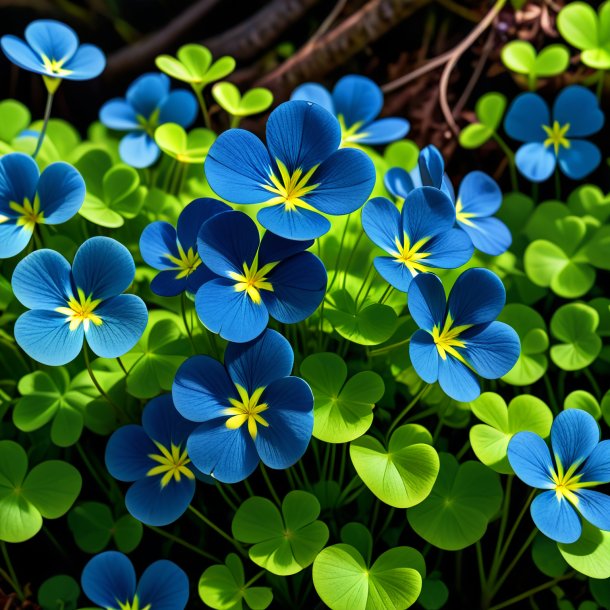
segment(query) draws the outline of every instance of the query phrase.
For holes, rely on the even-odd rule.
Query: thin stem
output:
[[[388,286],[382,295],[379,301],[380,304],[384,304],[391,294],[393,290],[393,286],[392,285],[388,285]]]
[[[374,265],[373,262],[371,262],[364,279],[354,299],[354,302],[356,306],[358,305],[358,301],[361,294],[364,289],[364,288],[367,283],[370,276],[374,269]]]
[[[496,572],[494,569],[498,560],[503,543],[506,530],[510,507],[512,484],[514,479],[514,475],[509,475],[506,482],[505,492],[500,526],[496,546],[492,563],[492,571]]]
[[[547,374],[543,375],[543,379],[547,393],[548,398],[550,403],[551,403],[551,407],[554,413],[557,414],[559,409],[558,405],[553,389],[552,385],[549,378]]]
[[[338,481],[339,487],[342,487],[344,478],[346,464],[347,454],[347,450],[348,446],[347,443],[342,443],[341,454],[339,474],[339,479]]]
[[[343,500],[347,497],[350,492],[358,486],[362,482],[359,476],[355,475],[351,481],[350,481],[342,492],[337,500],[337,505],[341,505]]]
[[[7,568],[10,575],[11,583],[19,599],[22,601],[25,599],[24,595],[23,590],[20,585],[15,571],[11,562],[6,545],[4,541],[0,541],[0,548]]]
[[[216,487],[222,497],[232,510],[235,511],[237,510],[237,506],[228,496],[224,489],[222,484],[220,482],[216,482]]]
[[[568,573],[554,579],[548,582],[533,588],[510,599],[495,605],[490,608],[490,610],[499,610],[508,607],[528,598],[537,593],[553,587],[560,582],[572,578],[575,574],[574,570]]]
[[[196,354],[197,350],[192,333],[192,331],[187,319],[186,310],[186,302],[187,298],[184,292],[181,295],[181,312],[184,325],[186,331],[190,342],[194,352],[195,352]]]
[[[245,550],[240,543],[226,533],[209,519],[190,504],[188,509],[204,523],[222,537],[233,545],[244,558],[247,554]]]
[[[43,124],[35,149],[32,156],[35,160],[42,146],[46,133],[47,128],[51,113],[54,94],[48,91],[48,95],[46,103]]]
[[[240,125],[241,117],[233,115],[230,115],[230,128],[236,128]]]
[[[461,459],[470,448],[471,444],[469,439],[468,438],[462,447],[456,455],[456,458],[459,462]]]
[[[392,351],[397,348],[409,344],[410,338],[404,340],[375,350],[371,350],[369,353],[372,357],[385,354],[386,353]]]
[[[129,371],[126,368],[120,357],[117,357],[116,359],[120,367],[124,373],[126,377],[129,375]]]
[[[585,368],[583,371],[585,376],[590,383],[593,389],[597,399],[600,400],[602,394],[601,389],[595,378],[589,369]]]
[[[513,558],[508,567],[504,569],[502,575],[493,588],[491,592],[492,597],[499,591],[502,586],[525,552],[529,547],[538,533],[538,529],[534,528],[522,546]]]
[[[420,391],[395,419],[388,430],[386,437],[389,438],[394,429],[398,426],[400,422],[409,412],[423,397],[432,385],[426,384]]]
[[[77,451],[86,467],[100,488],[104,493],[108,497],[110,497],[110,490],[106,486],[96,471],[79,442],[77,442],[76,447]]]
[[[211,129],[211,123],[209,114],[202,91],[203,91],[203,87],[199,87],[193,86],[193,89],[197,98],[201,110],[204,123],[206,128]]]
[[[347,281],[348,273],[355,254],[358,248],[360,241],[365,233],[361,230],[349,254],[344,271],[342,282],[342,288],[345,289]]]
[[[513,191],[518,191],[518,179],[515,161],[513,152],[500,135],[495,132],[492,137],[499,146],[504,153],[506,157],[508,164],[510,175],[511,182],[511,186]]]
[[[477,565],[479,574],[479,578],[482,588],[486,588],[486,578],[483,559],[482,550],[481,546],[480,541],[477,541],[475,547],[476,545]]]
[[[281,502],[277,493],[276,492],[270,479],[265,465],[261,461],[260,468],[261,472],[267,486],[274,500],[278,506],[281,506]]]
[[[561,179],[559,170],[558,165],[555,170],[554,179],[555,191],[555,195],[557,200],[561,200]]]
[[[333,286],[338,275],[340,261],[346,237],[352,214],[347,214],[340,242],[339,248],[335,262],[335,268],[334,266],[333,276],[329,285],[328,284],[327,292],[330,292]]]
[[[243,589],[247,589],[265,574],[265,570],[261,570],[244,585],[243,584]]]
[[[158,527],[152,526],[146,526],[151,530],[164,537],[192,551],[193,552],[213,561],[216,563],[223,563],[220,559],[193,545],[170,533]]]

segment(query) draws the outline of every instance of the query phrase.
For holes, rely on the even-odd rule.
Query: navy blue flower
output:
[[[195,97],[190,91],[182,90],[170,91],[170,80],[166,75],[158,73],[149,73],[141,76],[132,83],[127,91],[125,99],[115,98],[105,103],[100,110],[100,120],[107,128],[130,132],[120,141],[119,152],[122,160],[133,167],[140,168],[148,167],[156,162],[160,155],[160,150],[154,139],[154,133],[157,127],[167,122],[176,123],[187,129],[191,126],[197,116],[197,102]]]
[[[164,221],[153,222],[144,229],[140,239],[140,250],[142,257],[147,264],[160,271],[151,282],[151,289],[155,294],[168,297],[175,296],[185,291],[194,294],[203,283],[215,277],[203,264],[197,249],[197,236],[202,225],[213,216],[219,213],[232,210],[229,206],[213,198],[201,198],[193,201],[182,210],[177,222],[177,228]]]
[[[506,324],[495,320],[505,304],[505,289],[500,279],[491,271],[474,267],[462,273],[455,283],[447,301],[441,280],[433,274],[420,274],[414,278],[409,290],[408,306],[411,316],[420,329],[415,332],[411,338],[409,347],[411,361],[418,375],[427,383],[438,382],[445,393],[456,400],[465,402],[473,400],[480,395],[480,387],[477,375],[487,379],[497,379],[510,371],[518,359],[520,352],[520,343],[516,332]]]
[[[127,556],[122,553],[114,551],[107,551],[94,556],[86,565],[81,575],[81,583],[84,594],[96,605],[108,610],[184,610],[189,599],[189,581],[184,571],[171,561],[160,560],[153,563],[144,571],[138,583],[133,565]]]
[[[129,251],[117,241],[107,237],[93,237],[84,242],[76,253],[72,267],[61,254],[49,249],[43,249],[32,253],[19,262],[12,276],[12,288],[17,299],[30,310],[21,315],[15,323],[14,333],[16,341],[29,356],[41,363],[56,366],[70,362],[80,353],[85,339],[94,353],[101,357],[114,358],[123,355],[133,347],[142,335],[148,320],[146,305],[137,295],[123,293],[132,283],[135,272],[134,261]]]
[[[240,344],[230,342],[224,355],[224,365],[208,356],[195,356],[188,359],[177,371],[172,391],[176,408],[186,418],[199,424],[187,441],[188,456],[200,471],[226,483],[234,483],[244,480],[254,471],[260,460],[270,468],[285,469],[297,462],[303,455],[310,441],[313,429],[313,394],[307,383],[300,378],[291,376],[294,359],[293,351],[287,340],[274,330],[267,330],[254,341]]]
[[[556,97],[551,114],[545,101],[536,93],[523,93],[513,101],[505,117],[504,127],[508,135],[520,142],[524,143],[517,151],[515,161],[518,169],[525,177],[534,182],[543,182],[553,174],[557,165],[565,175],[572,179],[577,180],[586,176],[598,166],[601,160],[601,154],[597,146],[583,138],[594,134],[600,130],[604,123],[604,116],[596,96],[586,88],[574,85],[566,88]]]
[[[186,420],[175,410],[171,395],[166,394],[152,399],[145,408],[142,415],[142,425],[127,425],[116,430],[110,438],[106,450],[106,465],[111,475],[119,480],[133,483],[127,492],[125,502],[128,511],[138,520],[148,525],[163,526],[173,522],[183,514],[192,500],[195,490],[195,474],[186,449],[186,440],[196,424]]]
[[[205,162],[205,173],[211,187],[222,199],[241,204],[267,204],[256,216],[262,226],[276,234],[289,239],[307,240],[319,237],[329,231],[330,223],[322,214],[341,215],[351,213],[363,205],[372,190],[375,180],[375,170],[372,162],[363,151],[351,149],[338,150],[341,140],[341,131],[338,121],[327,111],[317,104],[301,101],[293,101],[282,104],[271,113],[266,126],[267,148],[253,133],[240,129],[231,129],[220,135],[211,148]]]
[[[385,144],[404,138],[410,130],[409,120],[394,117],[375,120],[382,110],[384,98],[383,93],[377,84],[368,78],[357,75],[349,75],[340,79],[336,84],[331,94],[326,88],[316,83],[306,83],[296,88],[291,95],[291,100],[302,100],[317,103],[336,116],[341,126],[342,140],[342,146],[350,146],[362,144]]]
[[[254,339],[266,328],[270,316],[282,323],[294,323],[304,320],[315,311],[323,299],[328,278],[323,263],[313,254],[305,251],[314,242],[288,240],[267,231],[260,241],[258,230],[254,222],[243,212],[231,211],[214,216],[202,226],[198,237],[199,254],[203,263],[213,274],[213,279],[204,283],[197,292],[195,302],[197,314],[206,327],[229,341],[244,342]]]
[[[78,37],[72,28],[58,21],[52,20],[36,20],[29,24],[25,31],[26,42],[13,35],[4,35],[0,41],[3,51],[9,60],[23,69],[42,75],[49,91],[54,92],[63,79],[72,80],[88,80],[96,77],[104,70],[106,62],[103,52],[96,46],[89,44],[80,45]]]
[[[86,192],[85,183],[78,171],[70,165],[62,162],[52,163],[41,174],[36,163],[30,156],[20,153],[11,153],[0,158],[0,258],[9,258],[21,252],[28,244],[37,225],[42,224],[54,225],[66,222],[78,212],[84,200]]]

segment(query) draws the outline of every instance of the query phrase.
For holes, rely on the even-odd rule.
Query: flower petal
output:
[[[551,444],[556,459],[563,466],[564,472],[574,465],[583,463],[593,451],[599,442],[600,436],[599,427],[593,416],[586,412],[578,409],[569,409],[561,412],[554,420],[551,430]]]
[[[589,136],[599,131],[604,126],[604,115],[599,106],[599,102],[595,94],[587,88],[577,85],[572,85],[561,90],[555,100],[553,107],[553,118],[562,126],[569,122],[570,127],[566,135],[569,138]]]
[[[408,306],[409,312],[413,319],[420,328],[431,332],[434,326],[442,327],[445,319],[446,299],[442,282],[436,275],[429,273],[417,275],[410,287],[408,299]]]
[[[151,564],[143,573],[138,584],[137,591],[142,609],[149,605],[155,610],[185,610],[189,597],[189,583],[188,578],[184,571],[172,562],[165,560],[160,560]]]
[[[270,158],[283,163],[291,174],[300,167],[305,172],[324,161],[334,152],[338,149],[341,139],[341,130],[338,122],[334,116],[319,105],[304,101],[290,101],[279,105],[269,116],[266,129],[266,137]]]
[[[126,96],[127,101],[132,105],[137,114],[141,115],[144,119],[148,119],[154,111],[158,109],[169,93],[170,81],[168,77],[164,74],[156,73],[148,73],[139,77],[132,83],[127,91]]]
[[[272,382],[267,388],[261,398],[270,407],[262,415],[268,424],[268,428],[262,425],[257,426],[257,435],[255,441],[256,448],[263,463],[271,468],[278,469],[285,469],[293,465],[303,456],[311,439],[313,428],[313,394],[308,384],[302,379],[295,377],[286,377]]]
[[[456,215],[455,208],[449,197],[441,191],[433,187],[426,186],[415,189],[409,193],[403,206],[402,215],[402,229],[409,237],[411,246],[422,239],[428,239],[451,229],[455,223]]]
[[[41,56],[46,56],[48,59],[57,61],[66,60],[73,56],[78,47],[79,41],[76,32],[70,27],[56,20],[37,20],[30,23],[25,30],[25,37],[27,42],[33,50]]]
[[[140,238],[139,245],[141,256],[146,263],[153,268],[159,270],[173,269],[176,265],[168,259],[168,255],[179,258],[176,230],[170,223],[163,221],[155,221],[145,227]]]
[[[397,238],[402,243],[402,230],[401,215],[397,208],[391,201],[384,197],[376,197],[367,202],[362,211],[362,226],[369,239],[376,245],[391,254],[398,254],[398,249],[396,243]]]
[[[4,35],[0,40],[0,44],[5,55],[12,63],[25,70],[40,74],[48,74],[44,66],[40,57],[36,55],[32,49],[24,41],[17,37],[12,35]]]
[[[438,350],[431,335],[424,330],[419,329],[415,332],[410,339],[409,348],[409,354],[411,362],[416,372],[421,379],[427,383],[433,383],[438,380],[439,364],[439,355]]]
[[[539,142],[534,142],[520,146],[516,154],[515,160],[517,167],[524,176],[533,182],[542,182],[548,179],[555,170],[557,159],[551,147],[547,147],[543,144]]]
[[[575,492],[578,499],[577,509],[586,520],[599,529],[606,531],[610,531],[610,496],[601,492],[585,489],[580,489]]]
[[[233,382],[243,387],[250,393],[260,388],[269,386],[273,381],[291,375],[294,361],[294,354],[289,342],[277,331],[268,329],[256,339],[250,342],[242,344],[236,344],[230,343],[227,347],[225,354],[225,365]]]
[[[102,123],[108,128],[123,131],[138,129],[140,126],[137,120],[136,113],[132,105],[128,103],[122,98],[115,98],[105,103],[100,109],[99,118]]]
[[[531,505],[530,510],[533,521],[540,531],[546,536],[557,542],[568,544],[575,542],[579,539],[582,532],[582,527],[580,519],[572,505],[564,498],[558,499],[555,491],[545,491],[536,497]]]
[[[558,158],[559,166],[565,175],[574,180],[580,180],[595,170],[601,162],[601,153],[598,147],[593,143],[583,140],[570,140],[570,147],[566,148],[562,147],[559,151]]]
[[[360,131],[365,134],[364,137],[359,137],[357,141],[360,144],[374,145],[390,143],[403,138],[407,135],[410,129],[410,124],[408,120],[402,118],[393,117],[389,118],[384,118],[373,122],[362,127]]]
[[[97,46],[89,44],[83,44],[78,49],[71,59],[66,63],[64,67],[72,72],[64,77],[69,80],[86,80],[94,78],[98,76],[104,71],[106,64],[106,59],[104,53]]]
[[[254,471],[260,460],[254,444],[247,430],[247,425],[243,425],[237,429],[230,429],[225,425],[227,417],[206,422],[197,427],[188,439],[187,446],[188,453],[194,465],[202,472],[211,476],[224,483],[234,483],[242,481]]]
[[[81,352],[83,341],[83,330],[81,325],[76,329],[71,331],[65,315],[49,310],[36,309],[25,312],[17,319],[14,329],[14,336],[20,347],[32,358],[38,362],[52,366],[60,366],[72,361]]]
[[[466,345],[465,357],[480,377],[488,379],[497,379],[508,373],[518,360],[520,353],[520,342],[517,334],[512,327],[502,322],[495,321],[484,325],[476,325],[471,329],[467,330],[460,335],[460,339],[464,341]]]
[[[196,250],[197,246],[197,237],[202,224],[214,216],[223,212],[233,210],[230,206],[216,199],[206,197],[196,199],[192,201],[181,212],[177,222],[177,233],[178,239],[185,251],[192,247]]]
[[[269,263],[281,261],[303,252],[312,246],[314,242],[313,240],[292,240],[281,237],[269,231],[265,231],[260,244],[258,255],[259,268]]]
[[[461,182],[458,194],[458,201],[460,201],[462,206],[462,212],[476,215],[477,217],[484,216],[491,216],[499,209],[502,203],[502,192],[495,180],[485,173],[480,171],[474,171],[467,174]]]
[[[428,145],[420,151],[418,159],[418,165],[421,177],[422,185],[441,189],[443,184],[443,180],[445,176],[445,169],[443,156],[438,149],[433,145]]]
[[[301,100],[315,103],[319,105],[330,113],[335,114],[333,101],[330,93],[326,88],[319,84],[315,83],[304,83],[293,90],[290,97],[291,100]]]
[[[326,159],[314,173],[311,178],[310,183],[319,185],[306,196],[305,200],[321,212],[332,215],[341,215],[353,212],[361,207],[370,195],[375,183],[375,168],[369,157],[363,151],[348,148],[336,151]]]
[[[25,227],[16,225],[14,220],[0,224],[0,259],[11,258],[25,249],[29,242],[32,236],[32,231]]]
[[[89,239],[80,246],[75,255],[72,267],[72,274],[77,287],[83,290],[87,296],[92,294],[94,299],[106,299],[121,294],[131,285],[135,272],[135,266],[132,255],[126,247],[112,238],[97,236]]]
[[[155,441],[167,447],[173,445],[180,446],[184,444],[188,436],[195,426],[192,421],[185,419],[175,408],[171,394],[165,393],[152,399],[146,406],[142,414],[142,425],[148,436]]]
[[[30,157],[22,153],[11,153],[4,156],[0,159],[0,213],[10,216],[16,216],[15,212],[11,211],[9,205],[12,201],[21,205],[26,198],[33,203],[39,178],[39,169],[34,160]]]
[[[385,281],[401,292],[408,292],[413,279],[417,274],[417,272],[413,272],[397,258],[381,256],[375,258],[373,263],[377,271]]]
[[[181,272],[176,270],[165,270],[158,273],[153,279],[150,284],[150,288],[154,294],[164,297],[172,297],[182,294],[187,288],[189,278],[185,277],[178,278]],[[215,276],[208,271],[209,275],[203,281],[208,281]],[[200,286],[200,283],[195,290]]]
[[[495,320],[504,307],[506,297],[506,293],[503,283],[497,275],[489,270],[481,268],[473,268],[465,271],[458,277],[450,293],[448,301],[448,310],[456,326],[463,325],[483,324]]]
[[[85,182],[79,172],[72,166],[63,162],[57,162],[49,165],[42,173],[39,180],[37,190],[40,201],[40,208],[44,214],[43,221],[47,224],[59,224],[65,222],[74,216],[80,208],[85,198],[86,192]]]
[[[257,219],[260,224],[269,231],[286,239],[308,241],[320,237],[328,232],[331,228],[331,224],[328,219],[316,212],[305,208],[297,208],[293,210],[288,210],[284,204],[278,204],[258,210]]]
[[[333,98],[336,114],[343,116],[347,128],[359,122],[364,124],[368,123],[378,116],[383,106],[383,93],[377,84],[370,79],[359,75],[348,75],[338,81],[333,90]]]
[[[87,342],[94,353],[100,357],[109,358],[119,357],[131,350],[141,337],[146,327],[148,320],[148,312],[144,301],[138,296],[131,294],[121,294],[102,302],[95,310],[95,314],[102,320],[102,324],[98,325],[91,323],[85,334]]]
[[[108,441],[105,454],[105,463],[108,470],[115,479],[126,482],[132,482],[145,477],[147,472],[153,467],[153,461],[147,456],[158,451],[142,426],[130,424],[117,429],[111,436]]]
[[[213,144],[209,151],[204,164],[205,175],[213,191],[220,197],[229,201],[242,204],[249,204],[266,202],[274,195],[262,186],[270,184],[269,176],[272,172],[269,155],[261,140],[250,132],[240,129],[230,129],[219,136]]]
[[[455,400],[463,402],[469,402],[477,398],[480,394],[480,386],[476,375],[467,367],[451,355],[448,355],[445,359],[439,358],[439,383],[444,392],[449,396]]]
[[[322,261],[310,252],[303,252],[295,255],[285,260],[272,270],[268,276],[268,281],[273,285],[273,291],[262,291],[261,296],[271,316],[278,321],[284,323],[294,323],[302,321],[311,315],[318,307],[324,298],[327,282],[327,274]]]
[[[579,472],[580,476],[580,482],[610,483],[610,440],[604,440],[598,444],[588,457]]]
[[[554,485],[551,477],[555,471],[547,443],[538,435],[529,431],[522,431],[514,435],[509,441],[507,452],[509,462],[516,475],[528,486],[540,489],[553,489]]]
[[[169,93],[160,105],[159,124],[163,124],[169,122],[178,124],[185,128],[189,128],[195,121],[198,111],[198,106],[196,98],[190,91],[184,90],[176,90]]]
[[[180,414],[187,419],[194,422],[203,422],[220,417],[225,408],[229,406],[229,398],[237,398],[237,392],[224,366],[213,358],[206,356],[193,356],[186,360],[179,368],[175,377],[172,389],[172,395],[175,407]]]
[[[387,190],[395,197],[406,198],[409,193],[415,188],[415,185],[411,174],[402,168],[394,167],[387,171],[384,177],[384,184]]]
[[[550,125],[550,116],[548,107],[545,101],[538,95],[534,93],[524,93],[517,96],[511,104],[505,117],[504,124],[505,130],[510,137],[520,142],[543,142],[547,137],[542,125]]]
[[[122,160],[129,165],[135,168],[145,168],[150,166],[156,162],[160,155],[160,150],[156,143],[146,132],[139,131],[128,134],[121,139],[119,146],[119,153]]]
[[[128,557],[122,553],[114,551],[106,551],[95,556],[86,564],[81,577],[81,583],[84,594],[95,604],[104,608],[115,608],[118,600],[122,603],[131,603],[136,592],[136,575],[132,564]]]
[[[481,252],[493,256],[497,256],[505,252],[510,246],[512,242],[512,236],[507,226],[501,221],[494,217],[486,217],[482,218],[472,218],[470,223],[466,224],[458,221],[459,226],[467,234],[475,248]]]
[[[474,250],[472,241],[465,232],[455,227],[433,237],[422,249],[431,255],[420,262],[432,268],[457,268],[467,263],[472,257]]]

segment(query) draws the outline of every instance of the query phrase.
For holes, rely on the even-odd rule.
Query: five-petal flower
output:
[[[202,472],[213,476],[221,482],[232,483],[242,481],[254,471],[260,460],[270,468],[285,469],[297,462],[307,449],[313,430],[313,394],[307,382],[291,375],[294,357],[290,343],[276,331],[267,330],[252,342],[240,344],[230,342],[224,355],[224,365],[208,356],[195,356],[188,359],[177,372],[172,391],[177,410],[186,418],[200,424],[191,434],[187,442],[188,454],[194,465]]]
[[[552,458],[547,445],[540,436],[532,432],[519,432],[511,440],[508,447],[508,459],[517,476],[530,487],[544,490],[532,502],[530,510],[533,521],[543,534],[559,543],[573,543],[581,537],[582,524],[579,516],[601,530],[610,531],[610,495],[589,489],[610,482],[610,440],[600,441],[600,429],[593,416],[582,410],[570,409],[562,412],[556,417],[551,429]]]

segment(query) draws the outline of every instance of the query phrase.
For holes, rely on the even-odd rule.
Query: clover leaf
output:
[[[68,515],[68,525],[79,548],[88,553],[98,553],[107,547],[112,538],[118,549],[126,554],[132,551],[140,544],[143,533],[143,525],[129,514],[123,515],[117,519],[114,518],[110,509],[107,505],[96,502],[84,502],[73,508]]]
[[[191,130],[188,134],[183,127],[175,123],[165,123],[157,128],[155,132],[155,140],[160,149],[166,154],[181,163],[189,164],[202,163],[205,159],[208,152],[216,138],[216,134],[209,129],[203,128],[198,128]]]
[[[301,363],[301,374],[310,385],[314,395],[314,423],[313,436],[323,441],[331,443],[342,443],[352,441],[366,432],[372,424],[375,404],[384,394],[384,384],[381,376],[372,371],[362,371],[347,380],[347,366],[341,357],[332,353],[318,353],[308,357]]]
[[[459,141],[462,147],[469,149],[479,148],[493,136],[501,122],[507,104],[507,100],[505,96],[496,92],[491,92],[482,96],[477,102],[475,109],[476,116],[478,121],[467,126],[462,130],[459,136]]]
[[[602,579],[610,578],[610,532],[600,530],[583,519],[582,526],[582,533],[578,541],[570,544],[558,543],[560,553],[569,565],[581,573],[591,578]]]
[[[565,397],[564,404],[564,409],[577,409],[585,411],[592,415],[596,420],[600,420],[602,416],[602,409],[596,398],[590,393],[584,390],[574,390]]]
[[[562,575],[566,570],[568,566],[559,551],[556,543],[539,532],[535,538],[531,549],[533,562],[542,573],[551,578],[556,578]]]
[[[250,559],[258,565],[277,575],[284,576],[295,574],[311,564],[328,540],[329,534],[327,526],[321,521],[317,520],[320,512],[320,503],[314,495],[300,490],[288,492],[282,503],[281,511],[268,499],[261,497],[250,497],[238,509],[233,519],[232,526],[233,536],[239,541],[253,545],[249,550]]]
[[[12,151],[11,142],[16,137],[30,124],[31,116],[29,109],[19,101],[11,99],[7,99],[0,102],[0,153],[7,153]]]
[[[431,544],[444,550],[459,550],[467,547],[480,540],[485,533],[488,524],[500,508],[503,494],[498,474],[478,462],[468,461],[460,465],[454,456],[444,453],[440,453],[440,471],[430,495],[421,503],[407,511],[408,521],[417,534]]]
[[[512,399],[507,407],[506,403],[500,395],[492,392],[486,392],[470,404],[475,416],[484,423],[474,425],[470,431],[470,440],[474,453],[481,462],[501,474],[514,474],[507,458],[507,447],[514,434],[523,431],[531,431],[544,438],[548,437],[553,420],[553,414],[544,402],[534,396],[523,394]]]
[[[208,84],[226,77],[235,70],[236,62],[231,56],[224,56],[213,62],[212,53],[205,47],[198,44],[187,44],[178,49],[176,58],[169,55],[161,55],[156,58],[155,63],[160,70],[176,80],[189,83],[196,89],[200,90]]]
[[[602,340],[595,332],[599,323],[599,316],[596,310],[582,303],[570,303],[560,307],[553,315],[550,326],[551,334],[563,343],[552,346],[550,352],[552,361],[562,369],[568,371],[580,370],[592,364],[599,354],[602,347]]]
[[[70,576],[61,574],[54,576],[44,581],[41,585],[38,591],[38,603],[43,610],[74,610],[77,606],[77,602],[80,595],[80,587],[76,580]]]
[[[373,494],[385,503],[398,508],[407,508],[419,504],[429,496],[439,471],[439,457],[432,445],[432,437],[425,427],[415,424],[407,424],[396,429],[390,438],[387,450],[376,438],[366,435],[352,442],[350,446],[350,456],[357,473]]]
[[[542,49],[538,54],[531,43],[521,40],[513,40],[504,46],[501,53],[502,62],[510,70],[520,75],[527,75],[530,89],[535,89],[537,78],[545,78],[555,76],[565,71],[569,64],[570,55],[568,50],[563,44],[554,44]]]
[[[28,458],[24,449],[12,440],[0,441],[0,540],[8,542],[22,542],[31,538],[42,528],[43,518],[53,519],[58,518],[67,512],[80,493],[82,479],[77,469],[65,462],[54,460],[47,461],[37,465],[28,474]]]
[[[513,368],[501,378],[506,382],[518,386],[530,385],[541,379],[548,367],[548,359],[546,354],[549,344],[546,323],[540,314],[530,307],[519,303],[511,303],[504,308],[498,319],[512,326],[519,336],[521,344],[521,350],[519,358]]]
[[[603,223],[610,217],[610,195],[605,195],[598,186],[591,184],[584,184],[573,190],[570,194],[567,201],[568,207],[572,213],[581,216],[589,215]]]
[[[213,86],[212,91],[212,95],[221,108],[234,117],[245,117],[263,112],[269,108],[273,102],[273,95],[267,88],[254,88],[248,91],[242,96],[238,88],[233,83],[227,82],[221,82]]]
[[[600,70],[610,70],[610,2],[604,2],[597,13],[590,4],[583,2],[572,2],[564,7],[557,16],[557,27],[563,38],[573,46],[581,51],[581,61],[589,67]]]
[[[447,603],[449,596],[449,590],[446,584],[441,580],[438,572],[434,572],[422,581],[422,590],[418,599],[418,603],[426,610],[439,610]]]
[[[47,125],[46,135],[36,160],[41,170],[45,169],[52,162],[71,160],[77,154],[81,140],[79,133],[70,123],[60,119],[50,119]],[[36,148],[43,122],[39,120],[31,124],[27,130],[19,133],[12,142],[13,149],[31,155]]]
[[[216,610],[240,610],[244,607],[241,601],[245,601],[246,605],[253,610],[265,610],[273,600],[273,590],[268,587],[251,587],[246,585],[243,565],[240,558],[236,554],[232,553],[227,556],[224,564],[210,566],[204,571],[199,581],[198,588],[199,594],[202,600],[207,606]]]
[[[388,167],[399,167],[404,169],[409,172],[417,166],[419,154],[420,150],[416,143],[411,140],[402,140],[392,143],[385,148],[383,157]]]
[[[397,547],[384,552],[370,567],[359,551],[351,545],[340,543],[326,548],[315,558],[312,574],[315,589],[322,600],[331,610],[385,610],[389,608],[400,610],[410,607],[418,599],[422,586],[422,580],[425,575],[425,564],[420,554],[410,547]]]
[[[79,211],[80,215],[93,223],[104,227],[113,228],[121,227],[127,219],[135,218],[143,205],[146,194],[146,188],[140,185],[140,177],[137,171],[133,168],[124,164],[118,164],[113,166],[111,157],[106,151],[95,148],[84,153],[75,164],[85,180],[87,188],[87,193],[83,204]]]

